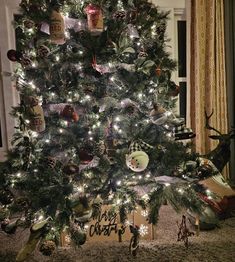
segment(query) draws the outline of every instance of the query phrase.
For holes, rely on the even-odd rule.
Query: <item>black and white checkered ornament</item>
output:
[[[173,130],[174,136],[176,141],[177,140],[191,139],[193,138],[197,135],[195,134],[194,134],[191,128],[187,128],[184,124],[180,124],[180,125],[174,127]]]
[[[144,171],[147,167],[149,162],[149,159],[148,155],[143,151],[147,151],[153,148],[152,146],[144,142],[144,141],[140,139],[136,141],[134,141],[132,142],[129,148],[129,153],[130,154],[126,155],[126,163],[129,168],[133,171],[136,172],[140,172]]]

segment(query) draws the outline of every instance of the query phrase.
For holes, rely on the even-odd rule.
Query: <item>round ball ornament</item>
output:
[[[28,19],[23,22],[25,28],[30,29],[32,29],[35,25],[34,21]]]
[[[40,58],[44,58],[48,57],[50,53],[50,49],[46,46],[44,45],[40,45],[37,50],[37,54]]]
[[[19,51],[17,51],[13,49],[11,49],[7,52],[7,56],[10,61],[15,62],[20,62],[21,58],[22,60],[23,54]]]
[[[135,151],[128,155],[126,157],[126,164],[132,171],[136,172],[140,172],[144,171],[147,167],[149,162],[149,158],[147,154],[143,151]]]
[[[45,240],[45,242],[44,240],[40,246],[39,251],[45,256],[51,256],[54,251],[55,251],[56,247],[56,245],[54,241],[50,240]]]

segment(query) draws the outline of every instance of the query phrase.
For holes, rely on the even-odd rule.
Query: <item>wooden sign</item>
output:
[[[120,218],[118,213],[109,212],[112,207],[107,205],[102,207],[101,213],[97,219],[92,220],[87,224],[85,225],[85,229],[87,233],[87,242],[96,242],[115,241],[119,242],[126,241],[130,241],[132,235],[130,231],[130,225],[134,225],[139,227],[140,233],[140,239],[149,240],[153,240],[155,236],[155,229],[153,225],[148,223],[147,219],[148,215],[148,211],[143,209],[139,207],[134,211],[131,212],[128,216],[125,224],[120,224]],[[71,242],[70,237],[66,231],[61,234],[61,246],[70,246]]]

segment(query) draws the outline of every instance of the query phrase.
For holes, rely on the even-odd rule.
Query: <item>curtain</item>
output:
[[[192,128],[197,134],[195,142],[196,151],[203,155],[216,146],[216,142],[208,138],[210,131],[205,129],[205,118],[204,111],[206,110],[208,114],[214,111],[214,113],[210,120],[210,124],[221,132],[223,133],[227,132],[227,101],[225,74],[225,58],[224,35],[224,21],[223,0],[191,0],[191,25],[190,40],[191,44],[190,59],[190,106],[189,110],[190,120],[190,124]]]

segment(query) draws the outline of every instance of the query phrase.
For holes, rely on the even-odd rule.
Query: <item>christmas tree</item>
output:
[[[75,243],[79,246],[85,242],[84,224],[99,214],[101,205],[108,204],[118,211],[122,223],[124,223],[128,213],[138,206],[149,210],[148,222],[156,225],[160,206],[167,200],[176,210],[182,207],[197,213],[201,208],[202,201],[198,199],[195,186],[200,179],[213,174],[212,170],[198,171],[200,165],[197,155],[191,154],[189,145],[181,142],[195,137],[191,129],[185,127],[185,120],[175,115],[174,110],[180,88],[171,78],[172,71],[176,69],[176,63],[166,51],[167,39],[165,33],[168,14],[160,11],[152,4],[144,0],[92,0],[88,1],[68,0],[22,0],[20,5],[22,16],[15,22],[17,41],[17,50],[9,50],[7,54],[9,59],[15,63],[15,71],[12,77],[20,94],[20,104],[13,109],[12,115],[17,118],[17,126],[7,161],[1,164],[1,189],[0,193],[2,228],[8,233],[14,233],[18,226],[32,227],[29,240],[19,254],[16,260],[21,261],[34,250],[38,242],[43,240],[40,250],[49,255],[59,241],[60,232],[67,226]],[[15,213],[19,214],[19,219],[13,222],[8,219]]]

